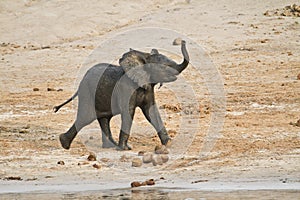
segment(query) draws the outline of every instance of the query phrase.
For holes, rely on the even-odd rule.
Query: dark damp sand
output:
[[[205,199],[214,200],[222,200],[229,199],[227,200],[244,199],[242,200],[253,199],[261,200],[282,199],[295,200],[299,199],[300,194],[299,190],[255,190],[247,191],[249,190],[233,191],[188,191],[177,189],[175,190],[166,188],[164,189],[157,189],[146,189],[124,190],[109,190],[101,191],[81,192],[71,193],[73,192],[60,193],[56,192],[46,193],[30,193],[10,194],[6,194],[0,195],[0,198],[4,200],[19,199],[38,199],[42,200],[53,199],[125,199],[134,199],[138,200],[143,199],[189,199],[189,200],[196,199],[207,200]]]

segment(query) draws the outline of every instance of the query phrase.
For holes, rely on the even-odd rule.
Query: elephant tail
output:
[[[77,97],[75,96],[78,96],[78,91],[76,91],[76,93],[70,98],[63,103],[59,105],[54,107],[53,109],[55,113],[62,107]]]

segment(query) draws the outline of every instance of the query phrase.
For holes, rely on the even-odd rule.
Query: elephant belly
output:
[[[106,66],[105,70],[99,70],[98,68],[98,73],[95,73],[99,80],[98,79],[97,88],[95,94],[95,108],[96,114],[98,118],[105,117],[110,117],[116,115],[120,113],[120,109],[117,105],[112,98],[116,83],[117,83],[120,78],[124,73],[123,69],[121,67],[110,65]]]

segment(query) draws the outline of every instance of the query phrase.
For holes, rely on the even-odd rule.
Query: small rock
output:
[[[261,43],[266,43],[270,40],[266,39],[261,40]]]
[[[53,88],[47,88],[47,91],[57,91]]]
[[[33,88],[33,91],[39,91],[39,88]]]
[[[266,16],[271,16],[271,15],[268,10],[262,14]]]
[[[58,92],[60,92],[64,90],[60,88],[61,89],[57,89]]]
[[[208,182],[208,180],[204,179],[202,180],[197,180],[190,183],[192,184],[205,182]]]
[[[300,72],[297,76],[297,79],[300,80]]]
[[[139,151],[138,154],[138,156],[142,156],[147,152],[143,151]]]
[[[49,49],[51,47],[48,45],[44,45],[46,46],[42,46],[41,49]]]
[[[89,161],[96,161],[96,155],[94,153],[90,153],[90,154],[87,159]]]
[[[139,182],[135,181],[131,183],[131,187],[139,187],[143,185]]]
[[[145,180],[146,185],[155,185],[155,183],[154,179],[150,179],[146,181]]]
[[[64,161],[58,161],[57,164],[60,165],[65,165]]]
[[[100,161],[103,162],[109,162],[111,160],[108,158],[101,158]]]
[[[142,160],[139,158],[134,158],[132,161],[132,166],[135,167],[141,167],[142,165]]]
[[[175,137],[176,133],[177,133],[176,130],[170,130],[169,129],[168,134],[170,137]]]
[[[163,161],[160,155],[156,155],[158,156],[154,156],[152,160],[152,162],[153,166],[162,165],[163,163]]]
[[[27,178],[26,181],[34,181],[38,179],[34,177],[35,178]]]
[[[161,158],[163,162],[164,163],[168,162],[169,158],[169,156],[167,155],[161,155]]]
[[[92,166],[97,169],[101,169],[101,165],[97,164],[93,164]]]
[[[130,158],[128,156],[124,155],[122,155],[119,160],[122,162],[128,162]]]
[[[288,56],[292,56],[293,55],[292,52],[287,52],[287,53]]]
[[[17,44],[12,44],[11,46],[14,48],[20,48],[21,46]]]
[[[167,149],[165,145],[157,145],[155,148],[155,153],[158,154],[169,154],[169,150]]]
[[[300,119],[295,123],[295,127],[296,126],[300,127]]]
[[[151,153],[146,153],[145,155],[144,153],[143,159],[143,163],[148,163],[152,162],[152,160],[153,154]]]
[[[9,176],[11,177],[6,177],[3,179],[8,180],[22,180],[22,178],[18,176]]]
[[[29,133],[29,130],[24,129],[20,129],[22,130],[19,130],[19,133],[25,134],[23,133]]]
[[[177,38],[173,41],[173,45],[181,45],[182,41],[182,38]]]
[[[30,125],[28,124],[22,128],[27,129],[31,128],[30,127]]]
[[[80,162],[79,161],[78,166],[84,165],[88,165],[90,163],[86,161],[82,161],[84,162]]]

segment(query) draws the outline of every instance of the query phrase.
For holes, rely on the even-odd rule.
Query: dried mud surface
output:
[[[4,191],[16,192],[9,186],[33,186],[73,184],[79,182],[89,184],[100,183],[99,189],[122,188],[130,187],[130,182],[163,178],[154,187],[166,186],[171,187],[201,187],[206,184],[219,181],[242,183],[256,181],[267,181],[279,188],[291,187],[299,191],[300,177],[300,128],[297,122],[300,118],[300,81],[297,77],[300,72],[300,17],[264,16],[265,11],[292,5],[292,1],[273,1],[269,3],[258,1],[251,3],[226,0],[222,4],[203,1],[155,1],[144,3],[137,1],[112,1],[81,3],[81,1],[55,3],[41,0],[42,1],[1,1],[0,6],[0,19],[3,26],[0,32],[0,183]],[[168,164],[156,166],[145,164],[136,168],[131,166],[132,160],[138,157],[138,151],[152,152],[159,141],[154,131],[146,121],[140,111],[136,113],[130,140],[133,150],[122,152],[111,149],[102,149],[100,130],[97,123],[90,124],[90,130],[84,131],[74,141],[70,150],[62,150],[57,137],[71,126],[76,114],[76,104],[69,104],[57,113],[53,113],[52,108],[70,97],[75,90],[74,84],[82,63],[107,35],[136,27],[150,27],[167,28],[181,32],[204,48],[223,78],[226,97],[226,106],[225,121],[221,134],[212,145],[210,153],[205,157],[199,157],[215,106],[210,101],[210,94],[205,86],[203,78],[195,76],[194,69],[191,65],[181,74],[195,90],[196,99],[199,103],[199,107],[183,104],[176,99],[175,92],[169,90],[164,86],[160,89],[156,89],[156,97],[167,128],[172,138],[190,131],[180,129],[182,116],[191,115],[193,120],[200,120],[200,127],[196,130],[196,135],[184,154],[172,155],[172,147]],[[116,117],[112,123],[112,130],[117,140],[120,119]],[[96,161],[86,160],[91,152],[96,154]],[[145,127],[146,132],[136,127]]]

